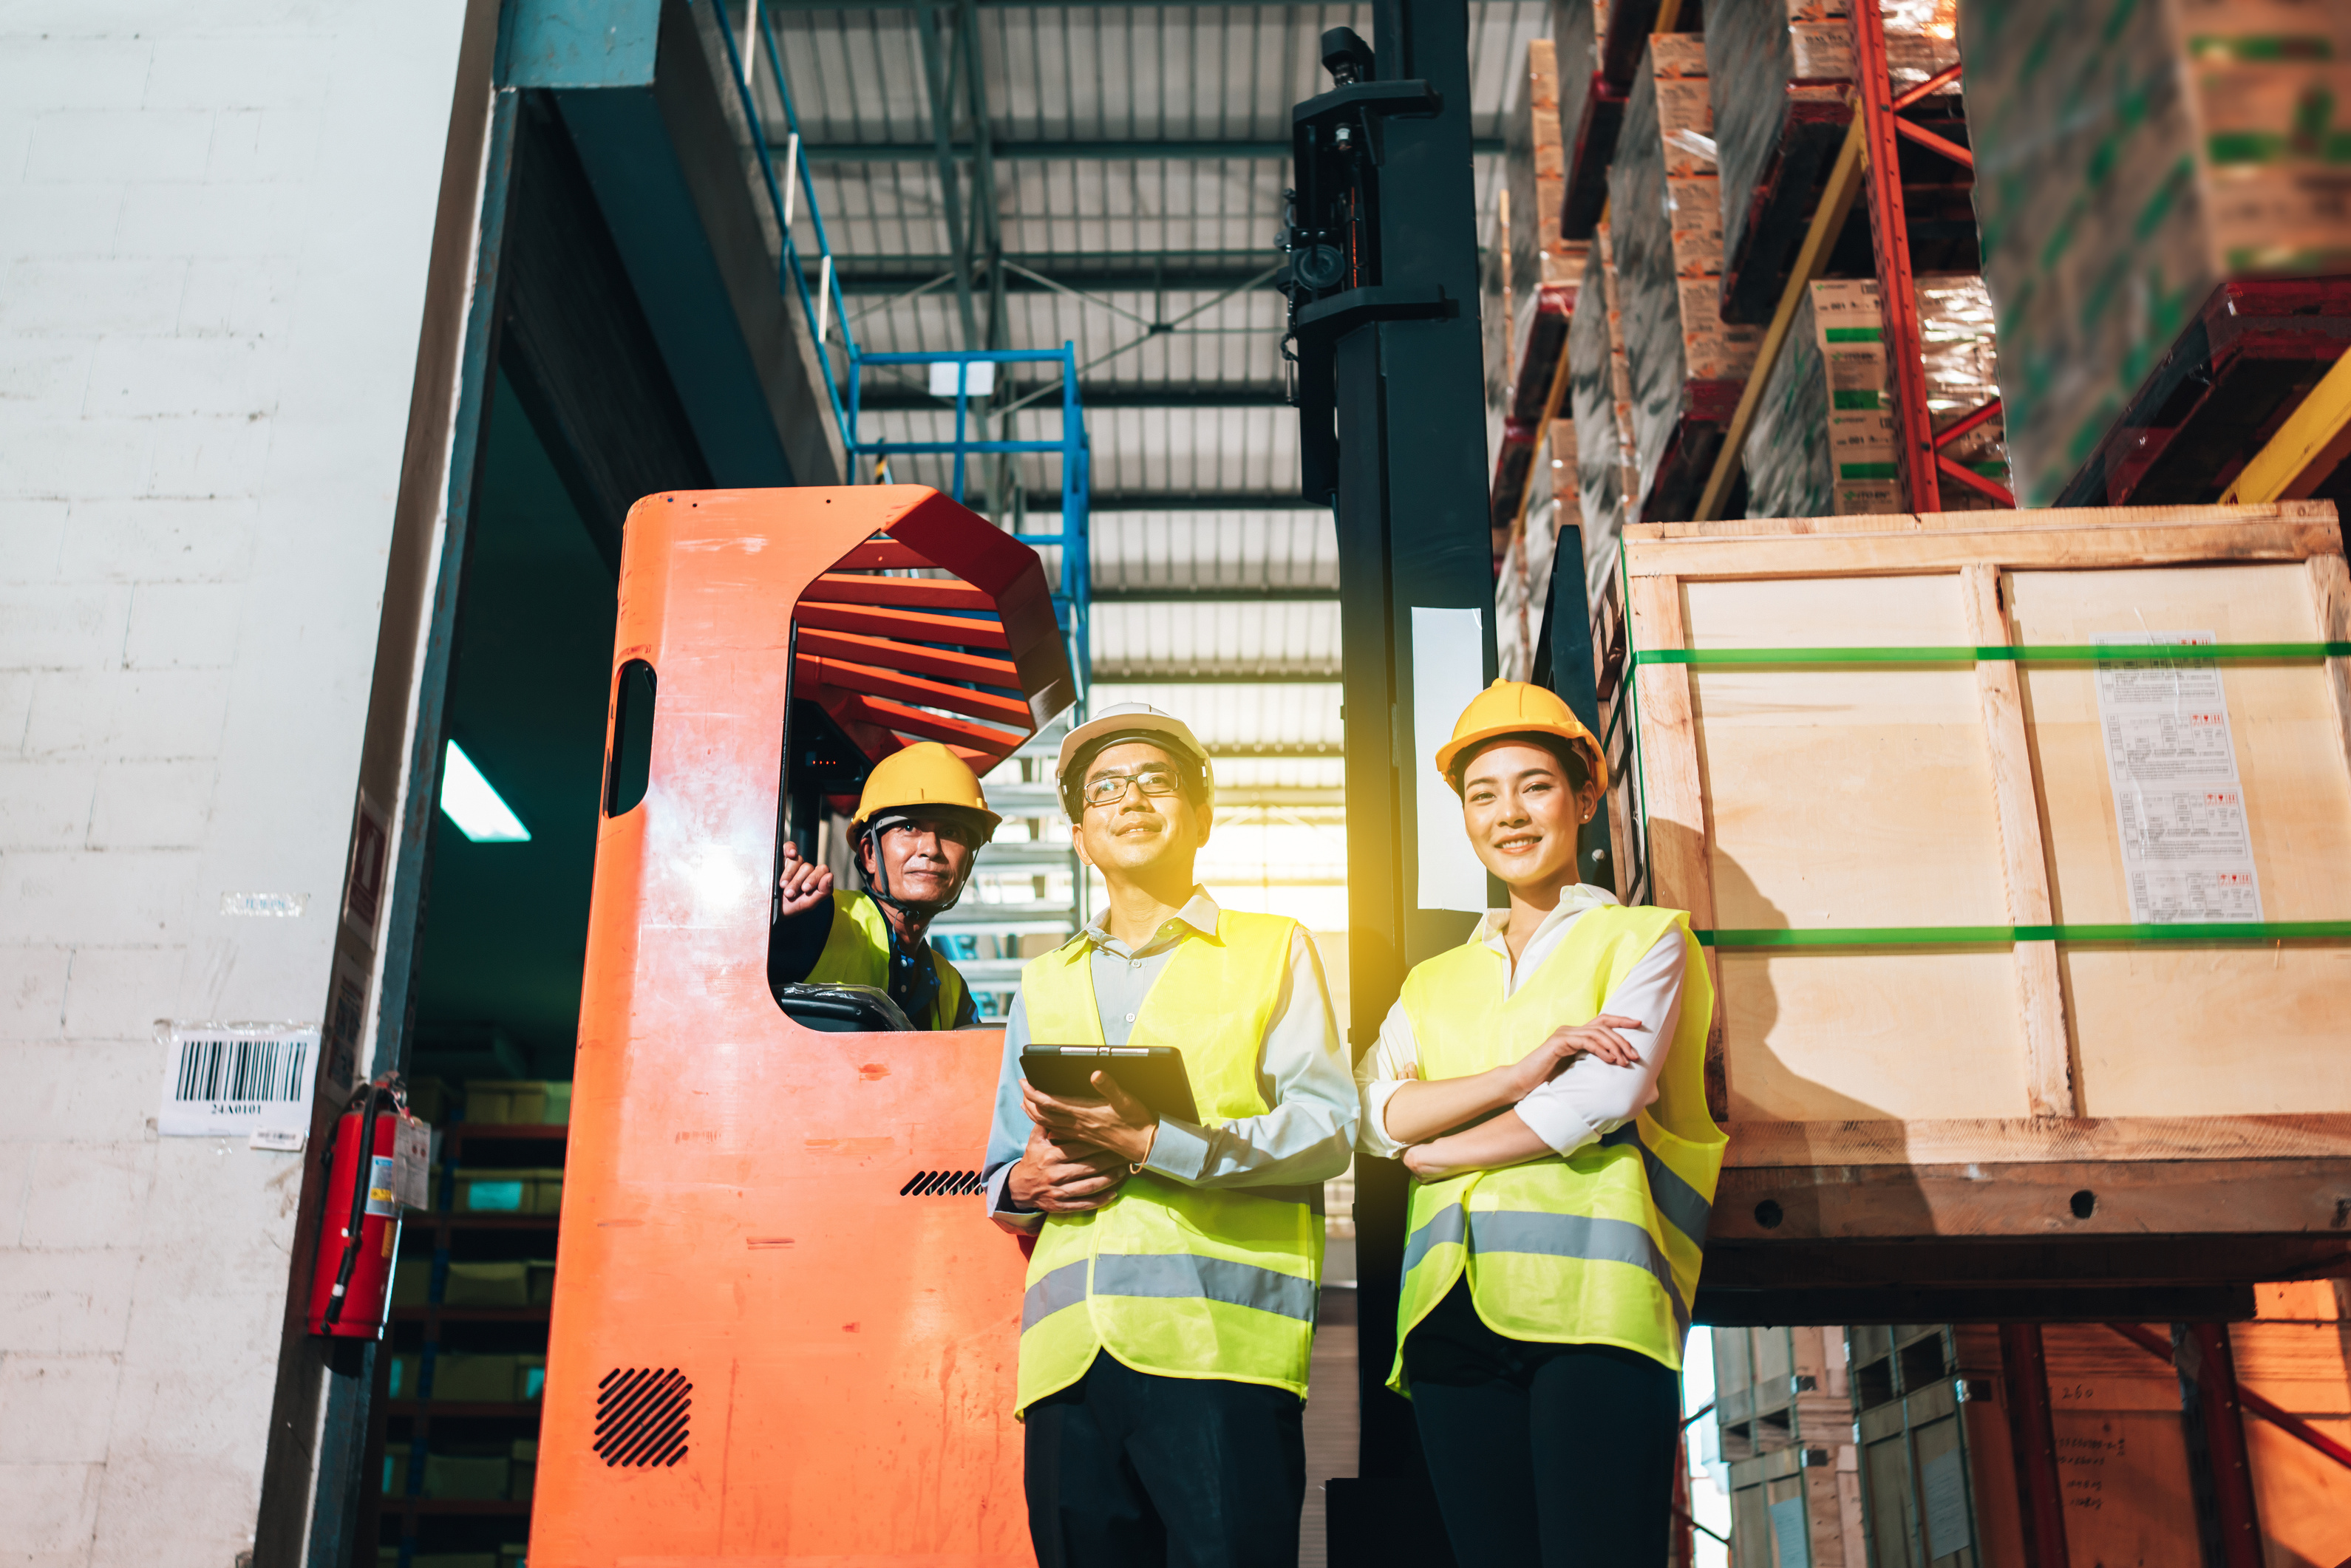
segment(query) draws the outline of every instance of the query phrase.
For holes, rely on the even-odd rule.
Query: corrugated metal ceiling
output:
[[[1336,673],[1336,601],[1302,600],[1299,591],[1336,590],[1335,544],[1327,513],[1288,507],[1298,482],[1296,414],[1282,403],[1282,298],[1270,287],[1289,163],[1283,155],[1291,104],[1328,87],[1317,53],[1322,31],[1342,24],[1372,34],[1369,6],[1291,5],[939,5],[938,59],[948,72],[956,205],[975,212],[971,342],[951,274],[956,246],[935,137],[919,14],[911,7],[790,8],[773,15],[818,193],[861,346],[876,350],[1075,345],[1093,456],[1095,584],[1112,597],[1096,612],[1097,701],[1149,700],[1199,716],[1213,745],[1309,752],[1339,745],[1336,685],[1265,683],[1266,675]],[[1536,0],[1482,0],[1468,6],[1476,135],[1497,138],[1507,80],[1546,17]],[[869,377],[865,438],[940,440],[951,434],[953,413],[907,377],[887,379]],[[1015,479],[1035,509],[1058,505],[1058,460],[1020,458]],[[1481,236],[1498,193],[1501,160],[1489,151],[1473,159]],[[1019,439],[1058,434],[1057,392],[1017,416]],[[1130,684],[1130,677],[1165,673],[1254,676],[1244,685]],[[918,457],[893,463],[893,478],[946,485],[946,464]],[[981,74],[974,95],[957,68],[962,27],[974,27]],[[976,465],[971,487],[1008,510],[1010,490]],[[1188,591],[1198,602],[1117,602],[1117,595]],[[780,104],[769,118],[773,142],[785,141]],[[803,214],[799,238],[813,256],[815,236]],[[985,265],[991,245],[1008,265],[996,276]],[[986,171],[972,153],[984,139],[993,152]]]

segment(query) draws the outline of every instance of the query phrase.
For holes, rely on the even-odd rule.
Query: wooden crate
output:
[[[1926,1568],[1954,1554],[1929,1557],[1925,1466],[1956,1448],[1964,1468],[1963,1497],[1943,1500],[1965,1504],[1958,1527],[1976,1562],[2007,1563],[2029,1561],[2011,1406],[2022,1369],[2007,1364],[1997,1329],[1969,1325],[1849,1330],[1863,1499],[1875,1537],[1874,1568]],[[2143,1568],[2202,1568],[2196,1475],[2199,1445],[2174,1364],[2105,1323],[2084,1322],[2042,1330],[2046,1393],[2068,1561],[2076,1564],[2137,1564]],[[2326,1281],[2261,1284],[2252,1291],[2257,1316],[2226,1330],[2241,1390],[2271,1399],[2337,1444],[2351,1437],[2351,1389],[2339,1285]],[[2280,1567],[2335,1563],[2351,1548],[2351,1469],[2249,1410],[2241,1418],[2264,1561]],[[2148,1342],[2169,1343],[2168,1323],[2121,1324]]]
[[[1629,679],[1607,676],[1618,874],[1627,897],[1691,911],[1719,989],[1708,1084],[1730,1138],[1707,1264],[1709,1290],[2206,1286],[2351,1267],[2351,591],[2331,503],[1632,525],[1594,646],[1616,649]],[[2197,934],[2132,925],[2092,665],[1974,656],[1977,648],[2079,646],[2105,634],[2175,631],[2302,651],[2219,662],[2265,925]],[[1723,650],[1957,649],[1959,658],[1837,664]],[[1731,1322],[1835,1322],[1823,1316],[1729,1316]]]

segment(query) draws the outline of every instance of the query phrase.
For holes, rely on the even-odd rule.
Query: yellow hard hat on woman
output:
[[[1458,766],[1476,747],[1510,736],[1547,737],[1565,744],[1583,758],[1592,779],[1605,788],[1608,768],[1600,741],[1556,693],[1538,685],[1498,679],[1470,702],[1459,717],[1450,738],[1435,754],[1436,766],[1458,793],[1461,786]]]

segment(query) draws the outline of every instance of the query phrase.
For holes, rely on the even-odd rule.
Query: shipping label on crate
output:
[[[2099,709],[2132,921],[2136,924],[2262,921],[2260,894],[2220,668],[2184,651],[2217,641],[2212,632],[2099,634],[2097,643],[2181,649],[2183,653],[2099,664],[2096,676]]]
[[[156,1124],[159,1136],[250,1136],[259,1132],[299,1137],[308,1133],[320,1039],[319,1028],[270,1024],[217,1024],[159,1019],[157,1032],[167,1048],[167,1075]]]

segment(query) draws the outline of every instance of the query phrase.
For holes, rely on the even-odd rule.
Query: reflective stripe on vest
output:
[[[1232,1189],[1197,1188],[1148,1173],[1131,1176],[1106,1207],[1086,1214],[1047,1216],[1030,1260],[1023,1302],[1018,1403],[1020,1410],[1081,1377],[1101,1350],[1146,1374],[1265,1383],[1304,1396],[1322,1250],[1322,1222],[1311,1205]],[[1296,924],[1284,918],[1225,911],[1214,935],[1186,932],[1144,999],[1127,1043],[1179,1047],[1204,1123],[1210,1126],[1269,1112],[1258,1079],[1263,1037],[1281,992]],[[1088,944],[1082,936],[1028,964],[1021,995],[1032,1040],[1041,1044],[1103,1044]]]
[[[837,888],[832,892],[834,915],[823,947],[803,980],[808,983],[861,985],[889,990],[891,933],[882,907],[864,893]],[[951,1029],[962,1007],[965,989],[963,978],[949,960],[931,947],[928,954],[941,982],[928,1019],[911,1019],[918,1028],[935,1030]]]
[[[1680,1018],[1658,1080],[1658,1100],[1635,1120],[1572,1153],[1415,1187],[1405,1249],[1397,1354],[1389,1385],[1404,1393],[1402,1342],[1466,1270],[1479,1317],[1505,1335],[1536,1342],[1610,1343],[1638,1351],[1678,1370],[1724,1143],[1704,1103],[1704,1052],[1713,998],[1703,960],[1679,911],[1606,906],[1580,915],[1553,952],[1505,998],[1509,959],[1475,940],[1416,967],[1401,998],[1419,1044],[1422,1076],[1434,1082],[1517,1061],[1561,1025],[1587,1021],[1667,932],[1680,930],[1686,958]]]

